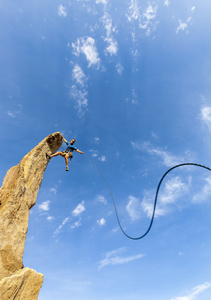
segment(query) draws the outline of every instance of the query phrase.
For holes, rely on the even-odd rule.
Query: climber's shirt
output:
[[[70,157],[70,160],[73,156],[73,151],[75,151],[78,149],[69,143],[67,142],[66,141],[67,147],[67,148],[62,152],[64,157],[65,156],[67,155],[69,159]]]
[[[77,148],[72,145],[71,144],[67,142],[66,145],[67,143],[67,147],[65,151],[70,152],[72,152],[76,150]]]

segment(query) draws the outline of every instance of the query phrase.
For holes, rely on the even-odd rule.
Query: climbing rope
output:
[[[153,210],[150,223],[148,228],[144,234],[138,237],[133,237],[127,234],[123,229],[120,222],[116,206],[111,190],[104,176],[101,172],[89,158],[84,154],[87,159],[94,167],[99,173],[102,177],[108,189],[113,202],[114,207],[118,223],[121,230],[126,237],[133,240],[139,240],[146,236],[149,232],[150,231],[154,220],[156,207],[157,204],[158,194],[162,183],[167,174],[174,169],[184,166],[195,166],[203,168],[208,170],[211,171],[211,168],[208,167],[200,164],[192,163],[184,163],[176,165],[171,168],[167,170],[160,180],[158,185],[155,197]]]

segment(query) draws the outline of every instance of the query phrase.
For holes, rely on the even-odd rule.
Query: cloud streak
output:
[[[74,83],[71,88],[70,93],[71,96],[75,102],[75,107],[78,111],[79,118],[80,117],[82,117],[87,109],[88,105],[88,101],[87,96],[88,96],[87,87],[87,78],[82,69],[78,64],[75,64],[72,71],[72,76]]]
[[[105,53],[108,54],[112,55],[116,55],[118,51],[118,44],[116,40],[114,38],[112,34],[112,33],[116,31],[116,28],[112,26],[112,20],[108,13],[105,13],[103,17],[102,16],[102,21],[106,31],[106,37],[104,37],[104,40],[108,45],[105,50]]]
[[[131,0],[130,5],[128,9],[128,14],[127,12],[126,16],[129,22],[131,22],[135,20],[139,20],[140,19],[140,15],[139,8],[137,0]]]
[[[76,217],[77,216],[78,216],[83,212],[85,211],[84,201],[81,202],[81,203],[77,205],[77,207],[73,210],[72,215]]]
[[[96,0],[96,4],[97,4],[101,3],[106,5],[107,4],[107,0]]]
[[[177,33],[180,31],[185,31],[183,30],[187,29],[189,22],[190,24],[191,18],[190,16],[185,22],[182,22],[180,18],[179,21],[179,25],[176,30],[176,34]]]
[[[140,11],[140,8],[137,0],[131,0],[130,5],[128,9],[128,11],[126,15],[128,21],[132,23],[132,22],[138,22],[138,24],[139,28],[145,30],[146,34],[146,36],[150,36],[151,34],[156,28],[158,21],[156,21],[157,11],[157,5],[153,5],[149,4],[148,5],[144,12],[141,15]],[[135,34],[133,31],[133,39],[134,41],[134,36]]]
[[[74,82],[74,83],[71,87],[70,91],[70,95],[74,101],[75,103],[75,107],[78,111],[78,115],[79,117],[83,117],[88,108],[88,100],[87,81],[87,77],[80,66],[76,63],[73,68],[72,73],[72,78]],[[75,43],[72,43],[73,54],[77,56],[79,58],[80,54],[84,54],[86,58],[88,63],[88,67],[95,66],[99,69],[100,63],[100,59],[98,55],[97,49],[95,45],[95,40],[91,37],[82,37],[77,39]]]
[[[108,203],[106,199],[103,195],[97,195],[97,201],[104,204],[104,205],[108,205]]]
[[[205,182],[206,182],[204,186],[202,188],[200,192],[196,193],[193,197],[192,202],[195,203],[201,203],[206,201],[210,198],[211,194],[211,177],[207,177],[206,179],[205,177]]]
[[[101,156],[98,155],[98,151],[96,150],[91,149],[90,151],[89,149],[89,151],[94,159],[95,158],[96,158],[102,162],[105,162],[106,160],[106,156],[103,155]]]
[[[119,63],[117,63],[116,66],[116,70],[119,75],[122,75],[122,73],[124,69],[124,67]]]
[[[61,5],[60,5],[58,9],[58,15],[61,17],[67,17],[67,13],[65,7]]]
[[[77,64],[76,64],[73,69],[72,74],[72,76],[76,83],[80,85],[82,87],[84,87],[86,85],[87,79],[83,71],[79,65]]]
[[[168,180],[165,184],[159,195],[159,200],[156,208],[155,217],[163,216],[169,213],[177,203],[180,198],[188,193],[191,185],[191,179],[190,177],[186,183],[180,177],[176,176]],[[142,200],[133,196],[132,195],[128,197],[128,203],[126,207],[126,210],[132,222],[140,219],[145,215],[151,219],[154,206],[155,190],[149,190],[144,192],[144,196]],[[211,186],[209,191],[211,194]]]
[[[78,221],[74,222],[73,225],[72,224],[70,228],[73,229],[77,228],[81,226],[81,216]]]
[[[103,218],[99,219],[101,220],[97,220],[97,224],[101,226],[105,225],[106,224],[106,220]]]
[[[143,143],[139,143],[131,142],[133,149],[136,149],[141,151],[145,151],[149,153],[151,155],[155,155],[159,157],[160,157],[163,162],[164,165],[168,167],[171,167],[180,163],[184,162],[184,156],[176,156],[167,151],[164,150],[156,147],[154,147],[149,143],[147,142]]]
[[[126,207],[126,211],[127,211],[132,221],[134,221],[140,219],[142,211],[142,205],[138,198],[135,197],[131,195],[128,197],[129,201]]]
[[[164,5],[168,7],[170,3],[169,0],[165,0],[164,3]]]
[[[201,108],[200,113],[200,117],[202,122],[207,126],[210,131],[211,131],[211,106],[205,106]]]
[[[157,22],[154,22],[155,18],[156,20],[157,10],[157,6],[155,5],[153,6],[149,4],[146,10],[143,14],[141,19],[142,21],[139,25],[139,27],[146,30],[146,36],[149,36],[154,29],[156,28]]]
[[[176,33],[178,33],[180,31],[186,31],[187,35],[188,33],[188,28],[190,21],[191,23],[192,18],[191,16],[187,18],[186,21],[182,22],[180,18],[179,21],[179,25],[176,29]],[[196,9],[194,5],[191,9],[191,14],[194,14],[195,13],[195,9]]]
[[[7,111],[7,115],[12,118],[16,118],[16,116],[20,114],[22,111],[22,105],[20,104],[16,105],[18,106],[18,109],[13,111]]]
[[[77,109],[78,113],[78,115],[80,118],[83,117],[83,116],[87,110],[88,104],[88,98],[87,100],[88,92],[84,89],[82,89],[78,88],[78,86],[74,84],[74,86],[73,84],[70,91],[70,95],[73,99],[75,103],[76,103],[74,107]]]
[[[56,237],[61,231],[64,226],[69,220],[68,216],[67,218],[64,219],[62,223],[54,232],[54,237]]]
[[[191,290],[187,296],[177,297],[169,299],[172,300],[192,300],[196,299],[197,296],[202,293],[206,290],[211,287],[211,283],[207,282],[205,282],[205,283],[195,287]]]
[[[181,178],[177,176],[170,179],[164,184],[164,188],[163,189],[160,193],[155,215],[156,217],[163,216],[170,212],[173,208],[173,207],[181,197],[188,193],[191,184],[191,180],[189,178],[188,182],[183,182]],[[154,191],[146,191],[143,199],[141,204],[144,212],[147,216],[147,217],[151,218],[153,210],[155,193]]]
[[[74,55],[79,56],[81,53],[84,54],[88,62],[88,67],[95,65],[98,69],[100,65],[100,59],[98,56],[97,48],[96,47],[94,38],[90,37],[80,37],[82,38],[78,38],[75,43],[72,43],[73,53]]]
[[[49,210],[50,200],[46,200],[48,201],[45,201],[38,206],[39,208],[39,210],[44,211],[45,211],[45,212]]]
[[[145,255],[141,254],[139,254],[131,256],[124,256],[126,257],[119,256],[123,253],[121,252],[125,252],[125,248],[120,248],[106,253],[104,258],[98,263],[98,268],[99,270],[107,266],[112,266],[117,265],[126,264],[133,261],[141,258]]]

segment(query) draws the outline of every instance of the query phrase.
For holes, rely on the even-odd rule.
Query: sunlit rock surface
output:
[[[9,169],[4,179],[3,184],[0,190],[0,299],[28,299],[32,300],[37,298],[43,279],[43,275],[38,273],[33,270],[27,268],[23,269],[23,263],[22,261],[26,237],[28,226],[29,210],[35,205],[38,192],[43,179],[43,175],[49,161],[46,157],[46,153],[51,154],[56,152],[62,145],[62,134],[58,132],[48,136],[42,141],[25,156],[18,165]],[[16,298],[9,297],[6,290],[8,288],[8,293],[13,292],[16,294]],[[33,294],[27,294],[30,290]]]
[[[25,268],[16,272],[15,274],[8,277],[3,278],[0,282],[0,299],[3,300],[15,299],[19,300],[30,300],[37,299],[39,294],[39,292],[43,282],[43,275],[39,273],[38,273],[32,269],[26,268]]]

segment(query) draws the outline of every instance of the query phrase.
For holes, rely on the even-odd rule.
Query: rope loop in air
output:
[[[138,237],[133,237],[127,234],[122,227],[120,222],[118,214],[116,205],[110,188],[104,176],[101,172],[89,158],[84,154],[87,159],[93,166],[96,169],[103,179],[108,189],[113,203],[118,224],[121,230],[126,237],[132,240],[139,240],[145,237],[149,232],[151,230],[155,215],[156,208],[159,191],[162,183],[167,174],[173,170],[180,167],[187,166],[195,166],[203,168],[208,170],[211,171],[211,168],[208,167],[200,164],[194,163],[182,163],[174,166],[167,170],[160,180],[158,184],[156,192],[155,197],[154,203],[153,210],[149,226],[145,233],[142,235]]]

